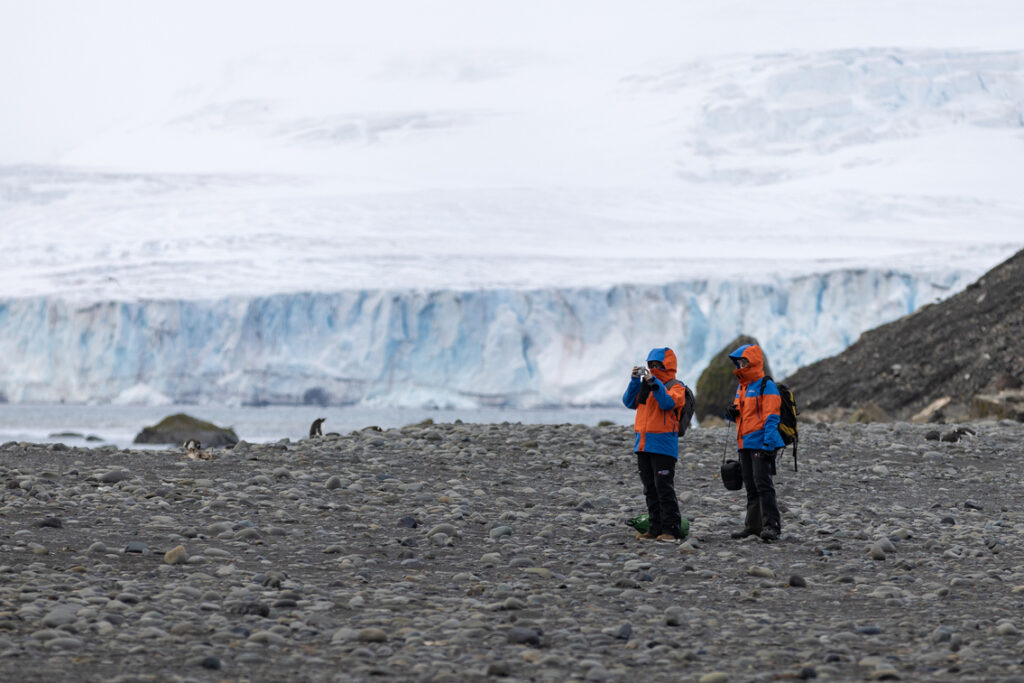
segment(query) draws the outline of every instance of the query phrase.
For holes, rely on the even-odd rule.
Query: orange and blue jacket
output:
[[[666,391],[665,384],[676,377],[677,365],[676,354],[669,348],[655,348],[648,354],[647,361],[661,361],[665,367],[664,371],[656,368],[651,370],[654,379],[653,386],[644,391],[643,382],[639,377],[632,377],[623,396],[623,402],[626,407],[636,411],[634,424],[635,434],[634,451],[662,454],[678,459],[678,410],[685,405],[685,390],[681,381]]]
[[[769,378],[765,378],[763,352],[758,345],[744,345],[733,351],[729,357],[735,362],[744,357],[751,363],[745,368],[737,368],[734,372],[739,382],[733,406],[739,412],[736,418],[738,449],[774,450],[785,446],[778,429],[780,420],[781,396],[774,382]]]

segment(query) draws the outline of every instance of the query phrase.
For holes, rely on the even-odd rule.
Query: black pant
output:
[[[739,454],[742,476],[747,496],[747,513],[744,528],[758,532],[769,526],[777,532],[781,530],[781,516],[772,479],[772,474],[775,456],[773,451],[766,451],[750,449],[741,449]]]
[[[674,474],[676,459],[670,456],[656,453],[637,452],[637,464],[643,487],[650,523],[649,532],[656,535],[667,533],[678,537],[681,521],[677,498],[674,489]]]

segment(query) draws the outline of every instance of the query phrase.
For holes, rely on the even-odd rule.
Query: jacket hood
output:
[[[763,352],[759,346],[755,345],[743,345],[729,354],[729,358],[735,363],[741,358],[746,358],[750,364],[747,368],[738,368],[734,369],[733,373],[741,383],[747,384],[757,380],[764,376],[764,357]]]
[[[662,362],[665,366],[665,370],[656,369],[652,369],[652,374],[664,383],[675,378],[677,370],[677,357],[670,347],[652,349],[647,357],[647,361],[657,361]]]

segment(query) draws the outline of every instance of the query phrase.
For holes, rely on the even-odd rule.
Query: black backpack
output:
[[[689,387],[675,378],[664,384],[666,391],[677,384],[683,384],[685,395],[685,402],[683,407],[677,411],[677,416],[679,420],[678,435],[680,437],[684,436],[689,426],[695,411],[695,396]]]
[[[799,412],[793,391],[785,384],[775,383],[781,397],[780,420],[778,431],[785,445],[793,444],[794,471],[798,471],[797,458],[797,446],[799,440],[797,418]],[[775,381],[766,374],[761,385],[759,399],[763,394],[767,381]]]

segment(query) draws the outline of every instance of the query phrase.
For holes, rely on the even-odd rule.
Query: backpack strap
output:
[[[673,387],[677,385],[682,385],[684,388],[684,393],[686,389],[686,385],[677,379],[673,378],[664,384],[666,392]],[[682,408],[675,408],[674,411],[676,413],[677,421],[681,423],[682,413]]]
[[[680,385],[684,387],[684,393],[686,388],[686,385],[677,379],[674,378],[663,384],[667,393],[673,386]],[[677,408],[674,410],[678,413],[682,410]]]
[[[762,400],[766,385],[769,380],[773,381],[770,375],[765,374],[762,378],[761,383],[760,389],[756,404],[757,404],[758,416],[762,418],[761,411]]]

